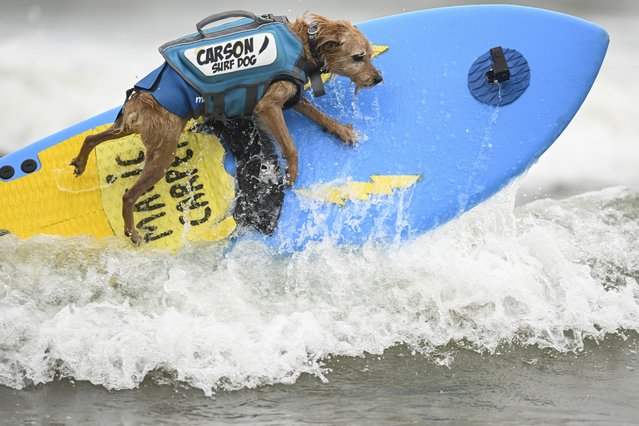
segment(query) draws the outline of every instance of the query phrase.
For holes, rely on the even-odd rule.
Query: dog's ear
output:
[[[313,14],[312,19],[318,26],[317,42],[318,48],[330,52],[335,50],[342,44],[341,37],[344,34],[345,26],[344,22],[330,20],[322,16]]]
[[[329,39],[322,42],[318,42],[318,48],[321,49],[328,51],[326,52],[331,52],[336,50],[341,44],[341,41],[337,39]]]

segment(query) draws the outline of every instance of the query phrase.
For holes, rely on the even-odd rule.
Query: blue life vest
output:
[[[138,82],[131,91],[136,92],[150,92],[159,104],[176,115],[188,119],[206,115],[220,119],[250,116],[269,85],[283,79],[297,84],[299,96],[307,80],[306,69],[307,65],[301,40],[288,26],[286,17],[276,17],[269,15],[258,17],[245,11],[234,11],[211,16],[196,25],[199,32],[165,44],[159,49],[166,62]],[[218,20],[241,15],[249,19],[241,19],[206,31],[201,28]]]

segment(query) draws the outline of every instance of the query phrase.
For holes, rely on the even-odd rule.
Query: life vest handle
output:
[[[271,22],[263,17],[259,17],[252,13],[248,11],[240,10],[232,10],[234,11],[229,11],[211,15],[197,23],[196,26],[197,31],[204,37],[207,35],[203,32],[203,27],[215,22],[226,19],[236,17],[242,17],[250,19],[254,21],[259,24]]]

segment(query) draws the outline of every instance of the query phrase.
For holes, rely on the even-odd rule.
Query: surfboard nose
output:
[[[375,58],[375,65],[383,73],[384,85],[360,94],[357,99],[342,93],[345,83],[336,78],[327,84],[327,96],[316,101],[318,105],[329,116],[344,117],[349,105],[357,105],[347,119],[367,138],[355,149],[336,144],[316,144],[317,150],[310,150],[304,142],[299,142],[300,164],[307,164],[301,171],[299,185],[320,200],[328,200],[321,204],[338,224],[349,223],[339,231],[343,241],[361,241],[377,228],[389,235],[405,235],[391,224],[402,223],[408,230],[406,234],[423,232],[444,223],[490,197],[531,166],[557,138],[577,112],[595,80],[605,56],[609,41],[607,32],[598,25],[568,15],[530,7],[487,5],[432,9],[364,22],[358,26],[373,44],[388,46],[387,51]],[[411,210],[386,227],[381,227],[378,216],[393,217],[393,207],[383,208],[402,196],[410,200]],[[395,179],[399,176],[419,177],[411,185],[376,195],[380,176]],[[299,224],[300,205],[305,206],[308,198],[288,197],[283,210],[282,224],[289,220]],[[293,134],[295,141],[320,139],[322,130],[310,128],[298,118],[289,116],[291,127],[299,126],[305,131]],[[487,99],[475,96],[471,81],[487,92]],[[276,237],[291,240],[284,230],[293,228],[281,227]],[[363,204],[369,209],[368,219],[359,217]],[[313,211],[301,213],[313,217]],[[318,194],[317,181],[322,185]]]

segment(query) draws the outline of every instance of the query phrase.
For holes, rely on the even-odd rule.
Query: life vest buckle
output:
[[[313,22],[313,23],[310,24],[307,30],[308,35],[314,36],[315,35],[318,33],[318,28],[317,24]]]

